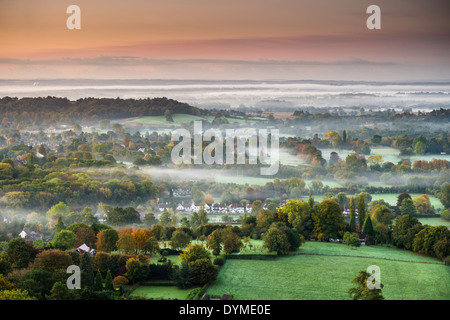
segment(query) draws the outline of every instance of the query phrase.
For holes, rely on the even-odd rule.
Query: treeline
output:
[[[197,115],[202,114],[202,110],[172,99],[163,98],[129,99],[87,98],[79,99],[75,101],[71,101],[66,98],[51,97],[23,98],[17,98],[5,97],[0,100],[0,114],[2,114],[2,124],[6,125],[10,122],[22,120],[37,123],[52,119],[57,121],[66,120],[75,121],[80,120],[88,122],[97,121],[100,119],[116,119],[146,116],[156,116],[163,115],[168,110],[173,114],[177,113]]]
[[[43,169],[30,165],[15,166],[14,162],[9,159],[3,159],[0,163],[0,190],[1,202],[5,207],[17,210],[23,209],[46,210],[59,202],[63,202],[73,206],[96,205],[100,202],[115,204],[143,203],[149,200],[154,199],[159,195],[159,188],[145,177],[135,177],[131,179],[124,173],[119,171],[115,172],[89,173],[50,169]]]

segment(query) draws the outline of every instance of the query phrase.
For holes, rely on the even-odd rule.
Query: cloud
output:
[[[402,63],[390,61],[373,61],[357,58],[353,58],[345,60],[327,61],[291,60],[256,60],[212,59],[156,59],[126,56],[98,56],[100,57],[84,58],[39,59],[38,60],[7,58],[0,58],[0,64],[8,65],[37,66],[114,66],[118,67],[123,66],[151,66],[174,65],[180,64],[207,65],[256,66],[267,67],[313,66],[390,66],[401,65]]]

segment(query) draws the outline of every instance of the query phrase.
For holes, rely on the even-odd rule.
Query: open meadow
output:
[[[394,248],[382,247],[368,247],[364,246],[357,249],[352,249],[342,244],[332,243],[306,242],[293,256],[279,257],[273,260],[247,260],[229,259],[221,269],[218,278],[205,292],[212,295],[231,294],[237,299],[249,300],[253,299],[268,300],[341,300],[350,299],[347,290],[353,286],[352,280],[356,277],[359,271],[365,270],[372,265],[377,265],[380,269],[383,287],[383,295],[386,300],[417,300],[450,299],[450,268],[444,265],[441,261]]]

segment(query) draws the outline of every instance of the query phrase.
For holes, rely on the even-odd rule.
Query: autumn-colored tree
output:
[[[33,269],[41,269],[46,270],[52,272],[59,269],[67,269],[67,267],[73,264],[73,260],[69,254],[59,250],[55,249],[51,249],[40,252],[36,257],[33,263]]]
[[[97,238],[95,232],[90,227],[88,228],[84,228],[82,227],[77,230],[76,234],[76,238],[75,247],[78,247],[84,244],[86,244],[88,247],[93,248],[96,244]]]
[[[427,194],[423,194],[419,196],[412,198],[414,204],[417,210],[417,213],[421,215],[429,215],[434,214],[434,212],[431,207],[431,203],[428,195]]]
[[[110,253],[112,251],[116,249],[116,244],[119,238],[119,236],[118,232],[114,229],[102,229],[97,235],[97,240],[96,245],[97,251],[102,251]]]
[[[224,252],[227,254],[233,251],[240,251],[243,245],[243,243],[239,236],[233,231],[231,227],[228,227],[221,230],[221,235],[223,246]]]
[[[119,232],[119,237],[117,242],[116,245],[119,251],[127,254],[132,253],[136,251],[136,244],[133,235],[130,233],[123,232]]]
[[[137,228],[132,231],[132,235],[135,242],[136,248],[138,250],[143,250],[145,245],[147,241],[151,238],[152,234],[150,230],[146,228]]]
[[[204,202],[210,206],[215,202],[214,199],[214,197],[210,194],[206,194],[204,198]]]
[[[127,285],[129,282],[129,281],[126,277],[122,276],[118,276],[113,279],[113,285],[116,289],[117,288],[123,285]]]

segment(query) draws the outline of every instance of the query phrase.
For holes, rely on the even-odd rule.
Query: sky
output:
[[[340,80],[395,81],[450,80],[450,2],[446,0],[261,0],[119,0],[0,0],[0,79],[74,78],[173,79],[258,80]],[[381,30],[370,30],[366,27],[367,7],[374,4],[381,8]],[[65,11],[72,4],[81,8],[81,30],[69,30],[65,24],[69,16]]]

